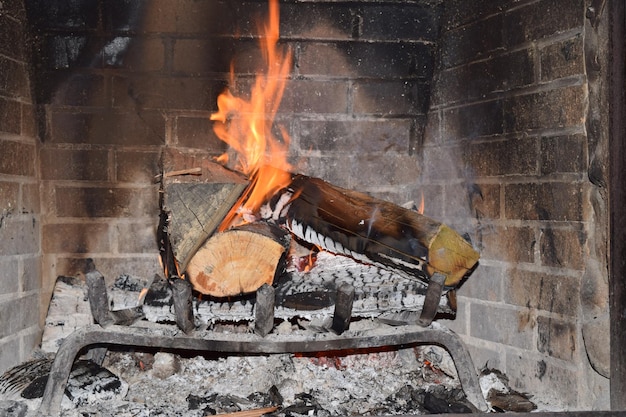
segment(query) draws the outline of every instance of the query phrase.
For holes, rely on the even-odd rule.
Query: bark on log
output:
[[[288,227],[296,236],[331,252],[349,255],[359,260],[385,266],[402,273],[428,281],[434,272],[445,274],[445,287],[455,287],[477,264],[479,255],[467,241],[446,225],[415,212],[385,201],[374,198],[366,194],[337,187],[317,178],[296,174],[287,191],[292,194],[287,206],[280,207],[280,198],[271,216],[277,217],[276,212],[284,214]]]
[[[224,232],[215,234],[203,244],[190,261],[186,270],[187,276],[197,291],[216,297],[228,297],[256,291],[264,284],[272,285],[275,274],[280,272],[279,266],[289,244],[289,235],[283,230],[276,226],[265,223],[253,223],[228,230]]]
[[[167,215],[167,234],[173,255],[179,264],[179,270],[183,271],[196,251],[215,231],[237,201],[248,184],[247,180],[240,175],[231,171],[216,163],[206,160],[188,160],[180,156],[170,155],[176,162],[171,162],[163,169],[170,168],[162,174],[162,197],[161,208]],[[201,175],[169,175],[168,172],[187,172],[180,170],[194,168],[180,164],[197,164],[201,171]]]

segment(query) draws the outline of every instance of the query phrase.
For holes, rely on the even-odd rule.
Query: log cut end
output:
[[[213,235],[196,253],[187,266],[187,275],[196,290],[202,293],[216,297],[227,297],[254,292],[264,284],[272,285],[273,281],[286,248],[284,239],[252,229],[233,229]]]
[[[439,231],[432,241],[429,250],[428,272],[431,276],[434,272],[440,272],[446,276],[445,285],[449,287],[453,287],[459,284],[462,279],[474,268],[479,259],[479,255],[468,242],[453,230],[446,225],[442,224]]]

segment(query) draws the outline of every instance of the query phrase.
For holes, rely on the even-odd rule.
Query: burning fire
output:
[[[217,98],[218,111],[211,116],[211,120],[215,121],[214,130],[218,137],[229,145],[238,154],[235,161],[228,161],[228,153],[219,158],[220,162],[233,164],[235,169],[247,175],[251,181],[244,197],[245,201],[240,212],[255,212],[265,202],[266,198],[291,183],[291,165],[286,161],[290,138],[281,128],[282,140],[275,138],[271,131],[274,119],[280,104],[292,63],[290,50],[286,48],[277,48],[279,36],[279,8],[277,0],[269,0],[269,17],[262,31],[260,42],[266,66],[266,72],[257,74],[255,83],[251,91],[249,100],[235,96],[228,89]],[[231,67],[231,86],[234,80],[234,69]]]

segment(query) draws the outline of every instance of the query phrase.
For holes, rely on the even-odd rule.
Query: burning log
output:
[[[467,241],[446,225],[415,212],[362,193],[337,187],[317,178],[300,175],[295,175],[291,184],[279,195],[275,197],[266,210],[261,212],[261,216],[284,224],[297,237],[331,252],[350,256],[358,260],[391,269],[405,276],[416,277],[427,283],[435,271],[445,275],[445,286],[449,288],[456,286],[476,266],[479,256]]]
[[[255,291],[264,284],[272,284],[276,273],[280,270],[279,266],[289,245],[290,238],[288,234],[277,226],[259,222],[240,226],[214,235],[204,243],[189,262],[186,271],[188,278],[197,291],[216,297],[225,297],[238,295]]]

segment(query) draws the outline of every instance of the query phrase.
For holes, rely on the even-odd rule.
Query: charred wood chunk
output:
[[[95,322],[103,327],[113,324],[114,321],[109,312],[107,291],[104,276],[96,269],[86,273],[86,278],[90,308]]]
[[[176,322],[179,328],[187,334],[191,333],[195,328],[195,325],[193,313],[193,301],[192,286],[190,282],[176,277],[169,280],[172,290],[172,295],[174,307]]]
[[[332,252],[351,256],[358,260],[376,264],[409,276],[419,278],[426,282],[435,271],[446,275],[445,287],[455,287],[476,265],[479,255],[465,239],[444,224],[415,212],[365,194],[337,187],[317,178],[295,175],[287,192],[291,193],[291,201],[285,215],[288,228],[298,237]]]
[[[256,294],[255,315],[255,333],[256,333],[263,337],[270,333],[274,325],[275,290],[272,286],[265,284],[258,289]]]
[[[352,310],[355,293],[355,288],[348,284],[343,284],[337,289],[337,293],[335,307],[331,329],[334,333],[341,334],[348,329],[352,314]]]

